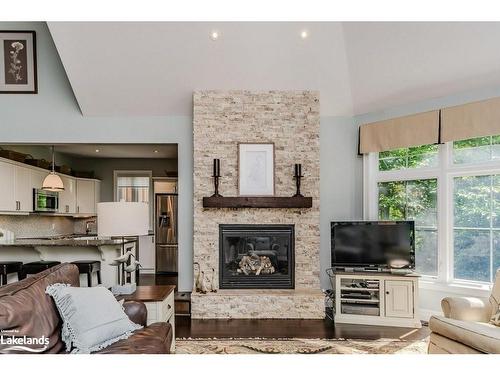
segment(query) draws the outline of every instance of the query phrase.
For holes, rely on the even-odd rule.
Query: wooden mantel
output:
[[[234,208],[236,209],[241,208],[312,208],[312,197],[281,197],[271,196],[269,197],[203,197],[203,208]]]

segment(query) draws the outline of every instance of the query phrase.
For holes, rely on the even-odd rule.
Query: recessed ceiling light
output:
[[[158,150],[154,150],[154,153],[158,153],[159,151]]]
[[[211,32],[210,35],[210,39],[214,40],[214,41],[218,39],[219,37],[219,32],[215,30]]]
[[[99,149],[95,149],[95,152],[98,153],[101,151]]]
[[[302,30],[304,31],[301,31],[300,35],[302,39],[306,39],[308,36],[308,31],[306,30]]]

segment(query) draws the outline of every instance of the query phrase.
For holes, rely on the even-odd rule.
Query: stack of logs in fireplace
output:
[[[237,273],[242,274],[249,275],[272,274],[276,271],[269,257],[265,256],[260,256],[254,253],[251,254],[243,256],[238,265]]]

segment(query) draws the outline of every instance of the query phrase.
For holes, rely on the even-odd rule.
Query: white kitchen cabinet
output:
[[[47,171],[40,170],[36,169],[31,169],[31,187],[37,189],[41,189],[42,187],[43,181],[49,172]]]
[[[16,211],[15,186],[15,166],[9,163],[1,161],[0,164],[0,211]]]
[[[414,314],[413,295],[413,281],[389,280],[385,280],[385,317],[404,318],[413,318]]]
[[[72,213],[76,213],[77,199],[77,179],[68,176],[60,175],[60,176],[64,186],[64,191],[59,192],[59,206],[58,213],[64,213],[68,214]]]
[[[96,208],[95,181],[93,180],[81,179],[77,179],[76,188],[76,214],[96,214]]]
[[[27,212],[33,211],[33,191],[31,179],[31,170],[27,167],[15,166],[15,178],[14,182],[15,190],[15,207],[16,211]]]
[[[101,191],[101,182],[97,180],[94,180],[94,203],[95,207],[94,212],[97,213],[97,203],[101,202],[100,201]]]
[[[139,260],[142,266],[140,270],[141,273],[155,273],[155,246],[154,235],[149,235],[145,236],[139,236]]]

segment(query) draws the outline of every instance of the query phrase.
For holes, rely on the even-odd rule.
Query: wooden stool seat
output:
[[[30,274],[36,274],[43,271],[60,264],[62,263],[58,261],[35,261],[37,262],[32,262],[24,264],[22,268],[23,278]]]
[[[7,275],[11,273],[18,273],[18,277],[19,281],[22,277],[22,271],[23,263],[18,261],[4,261],[0,262],[0,286],[2,285],[6,285],[7,283]]]
[[[81,260],[77,261],[70,262],[77,266],[80,274],[87,274],[88,287],[92,287],[92,274],[95,273],[97,274],[97,278],[98,284],[101,284],[101,262],[97,260]]]

